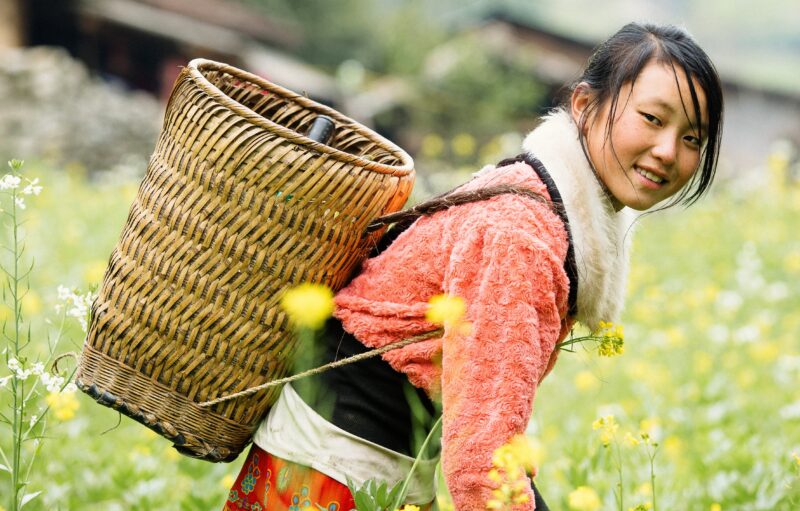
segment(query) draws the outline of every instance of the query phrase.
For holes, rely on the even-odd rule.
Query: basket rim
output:
[[[310,146],[317,151],[328,154],[334,158],[345,163],[351,163],[370,171],[402,177],[414,174],[413,161],[410,155],[396,144],[358,122],[327,106],[271,82],[264,78],[227,64],[203,58],[195,58],[190,61],[186,67],[192,80],[205,92],[214,99],[252,123],[277,133],[290,141]],[[331,117],[339,122],[344,123],[366,137],[382,145],[400,159],[401,165],[395,166],[369,160],[360,156],[351,154],[315,141],[266,118],[244,105],[230,98],[204,76],[202,71],[211,69],[224,72],[256,84],[263,88],[300,104],[305,107]]]

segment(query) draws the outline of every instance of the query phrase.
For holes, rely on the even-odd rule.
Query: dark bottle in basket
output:
[[[333,119],[325,115],[319,115],[314,120],[311,126],[306,133],[306,137],[328,146],[333,137],[335,126]]]

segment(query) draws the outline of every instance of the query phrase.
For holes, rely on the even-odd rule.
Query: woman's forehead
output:
[[[642,70],[634,83],[628,85],[625,97],[620,96],[623,101],[634,100],[638,103],[645,103],[657,108],[665,109],[672,113],[685,113],[692,125],[697,125],[696,113],[693,104],[689,81],[684,71],[680,66],[650,61]],[[692,81],[702,116],[701,120],[703,131],[707,132],[707,105],[705,92],[695,78]]]

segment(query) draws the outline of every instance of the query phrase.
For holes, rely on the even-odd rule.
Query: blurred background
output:
[[[555,370],[540,387],[530,428],[540,466],[537,483],[552,508],[578,511],[667,509],[792,511],[800,508],[800,242],[796,228],[800,221],[800,0],[733,1],[641,0],[435,0],[0,0],[0,160],[25,159],[24,178],[41,180],[42,194],[28,197],[20,234],[26,245],[25,264],[34,264],[18,311],[31,332],[30,360],[44,359],[54,341],[59,284],[82,292],[99,285],[154,147],[173,81],[190,58],[204,57],[229,63],[327,104],[368,125],[405,148],[415,158],[417,177],[413,202],[461,183],[482,166],[519,153],[522,137],[535,126],[539,116],[558,103],[563,84],[575,79],[594,45],[630,20],[674,23],[686,27],[716,63],[725,84],[726,118],[718,179],[710,196],[688,210],[677,208],[638,220],[625,316],[625,355],[609,360],[582,349],[562,354]],[[56,410],[42,443],[27,442],[24,453],[39,453],[29,477],[27,510],[220,510],[242,461],[216,465],[179,456],[166,439],[80,394],[68,409]],[[612,414],[620,426],[611,448],[604,448],[591,423]],[[57,351],[80,351],[85,333],[74,320],[65,327]],[[645,446],[622,441],[627,431],[636,439],[644,431],[659,443],[654,464]],[[0,414],[11,406],[6,367],[0,364]],[[0,511],[12,484],[0,464]],[[15,314],[5,293],[0,320],[13,323]],[[0,416],[0,447],[8,452],[10,439]],[[4,249],[12,242],[6,216],[0,236]],[[12,265],[6,251],[0,251],[0,267]],[[614,497],[623,488],[625,507]],[[449,504],[443,487],[442,508]]]
[[[738,168],[760,168],[772,150],[791,151],[800,141],[800,4],[797,0],[745,1],[627,0],[599,3],[588,0],[539,1],[499,0],[340,0],[2,0],[0,12],[0,108],[0,156],[23,153],[87,166],[90,172],[101,172],[146,157],[153,146],[163,107],[181,66],[197,56],[222,61],[249,71],[329,105],[370,126],[407,149],[416,158],[423,188],[436,188],[435,174],[463,166],[471,167],[517,152],[520,136],[533,127],[539,115],[558,102],[562,85],[574,80],[594,45],[631,20],[666,22],[685,26],[714,59],[725,82],[726,118],[721,177],[732,178]]]

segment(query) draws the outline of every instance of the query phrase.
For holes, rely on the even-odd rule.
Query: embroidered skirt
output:
[[[253,444],[238,477],[229,492],[223,511],[305,511],[309,509],[323,511],[350,511],[356,507],[348,486],[316,470],[274,456]],[[421,511],[430,511],[433,503],[416,507]]]
[[[254,444],[251,449],[239,475],[229,493],[223,511],[303,511],[309,508],[324,511],[349,511],[355,507],[352,496],[347,486],[317,471],[271,455]]]

